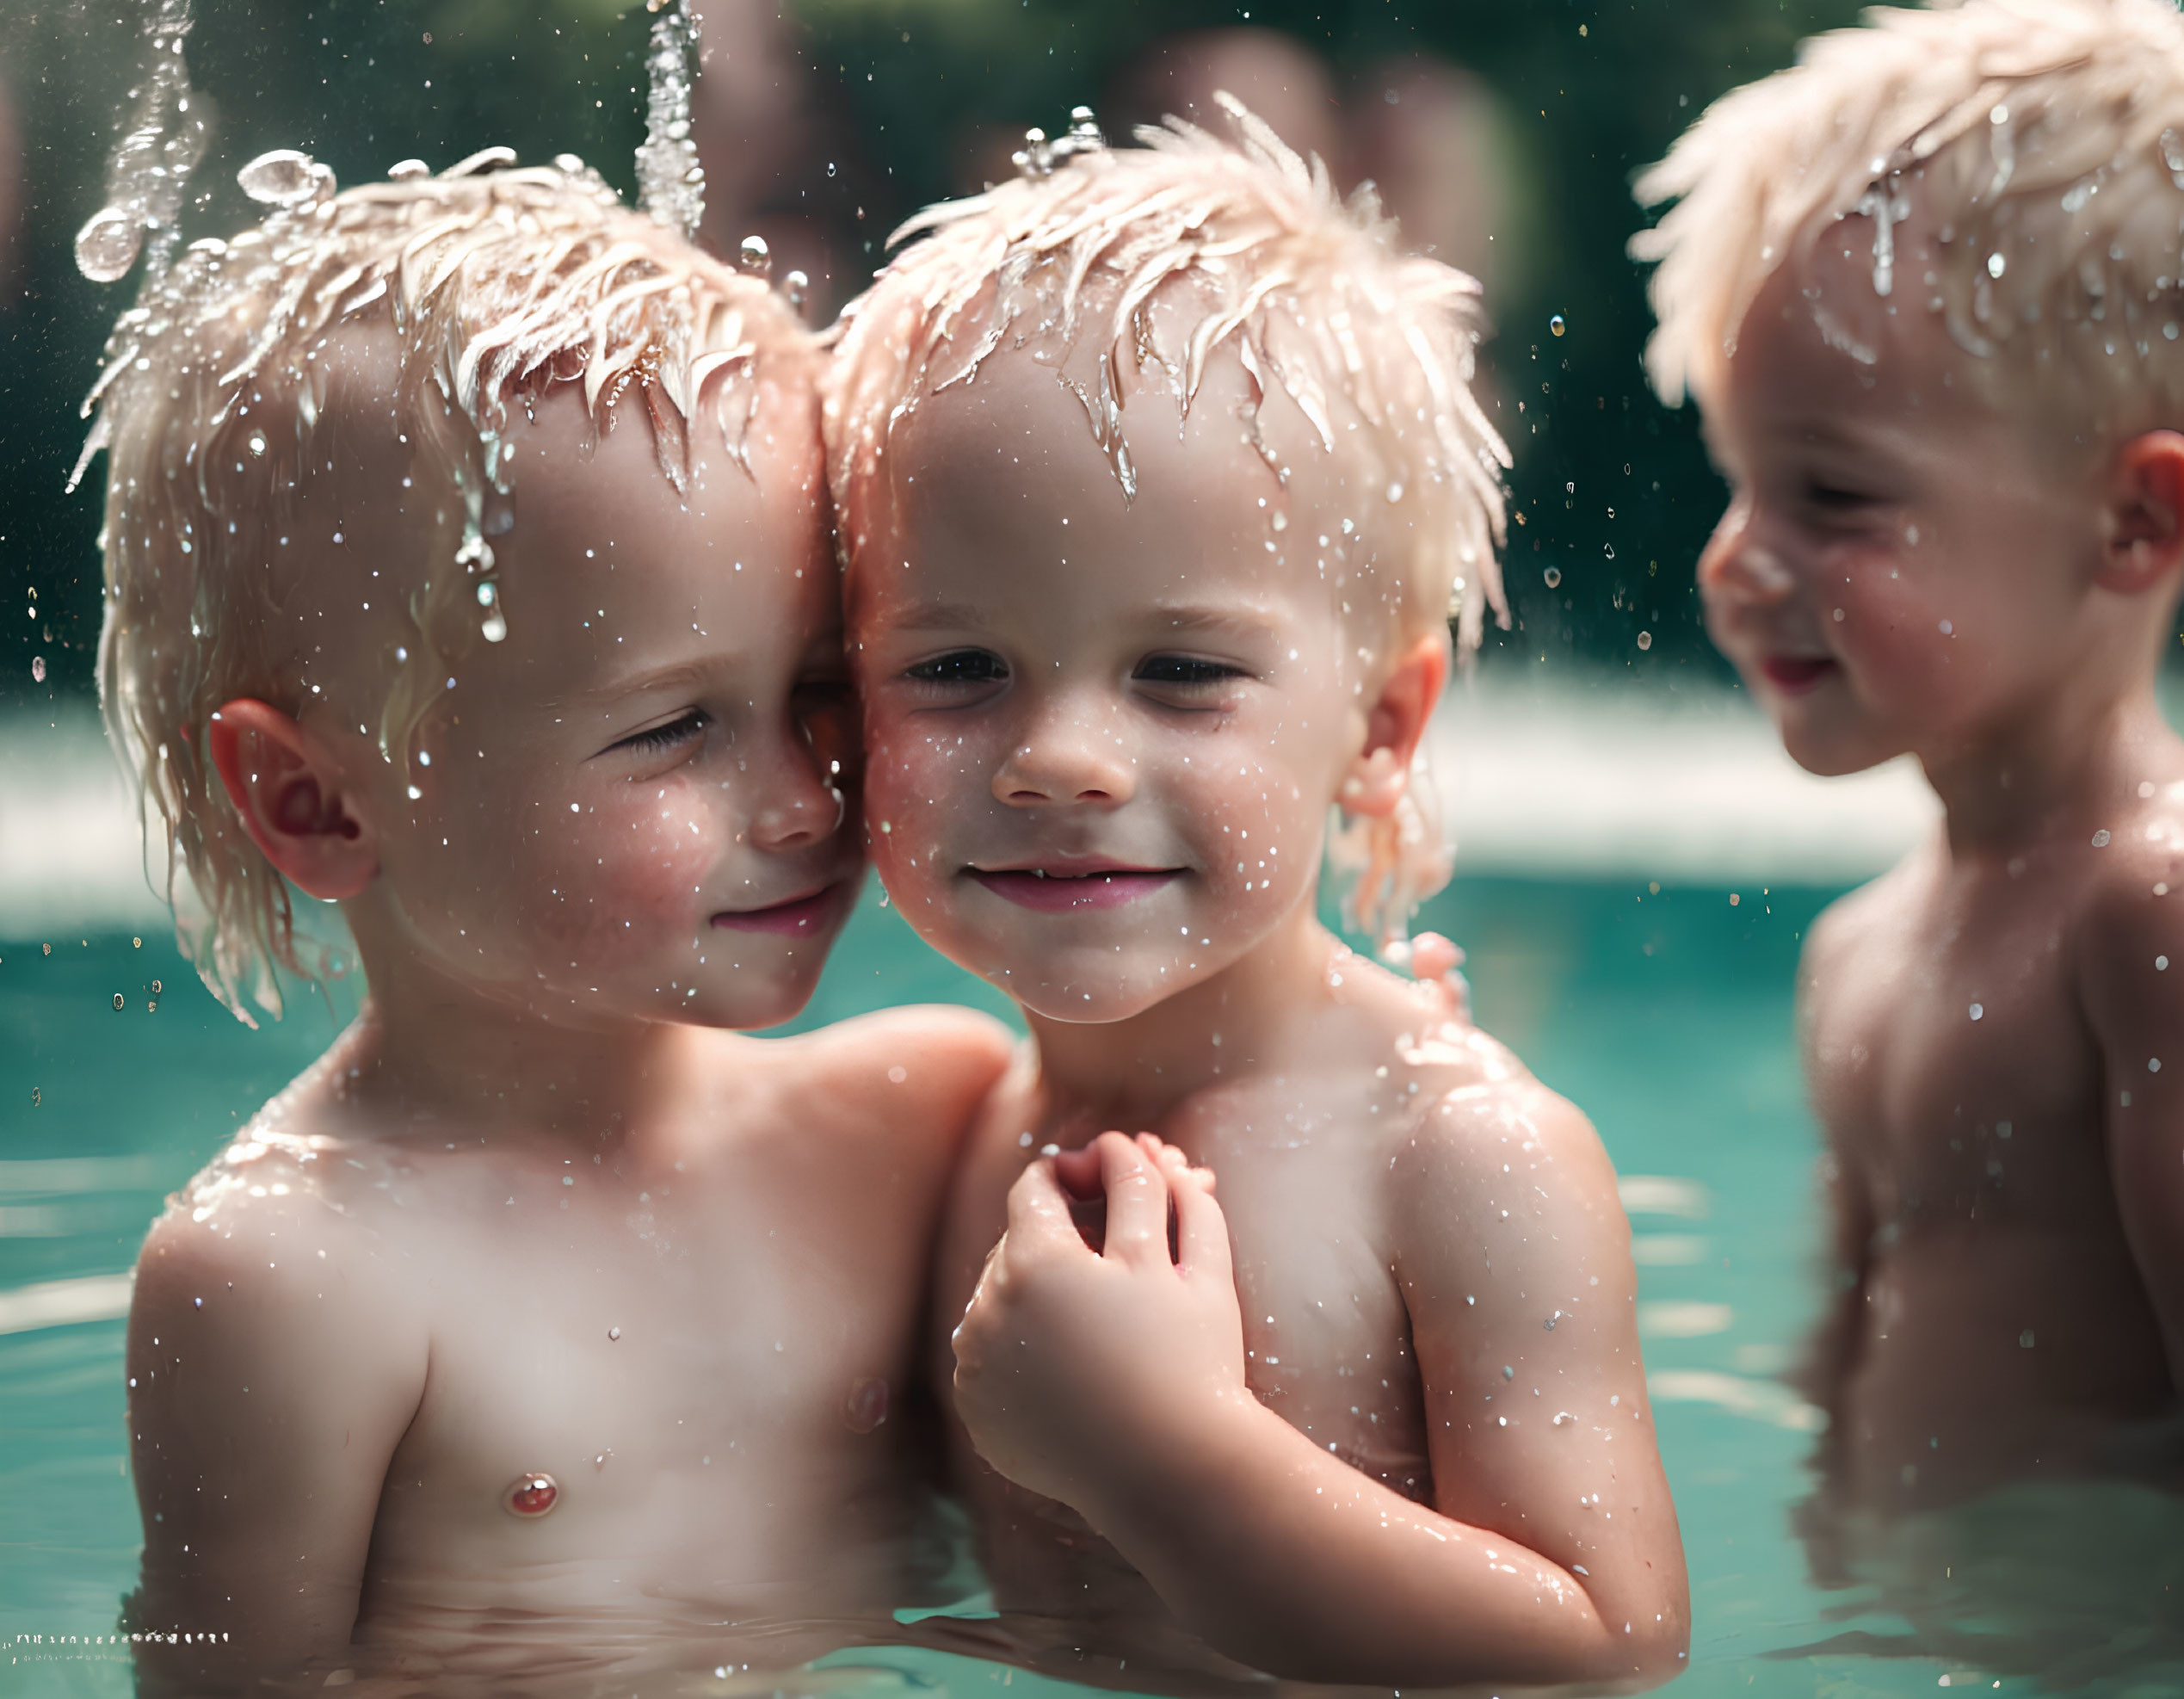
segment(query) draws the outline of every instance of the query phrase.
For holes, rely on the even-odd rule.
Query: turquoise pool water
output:
[[[1843,1619],[1844,1597],[1811,1588],[1788,1515],[1806,1490],[1811,1416],[1775,1379],[1817,1301],[1811,1179],[1816,1135],[1803,1105],[1791,1029],[1791,982],[1800,935],[1832,891],[1650,889],[1643,881],[1579,884],[1462,880],[1422,917],[1465,945],[1479,1018],[1595,1119],[1622,1175],[1640,1261],[1641,1316],[1663,1444],[1687,1543],[1696,1632],[1683,1694],[1850,1695],[1927,1692],[1946,1684],[2035,1692],[2033,1683],[1938,1658],[1801,1649],[1845,1634],[1902,1632],[1885,1614]],[[0,1693],[126,1693],[126,1660],[114,1649],[52,1641],[109,1634],[136,1560],[136,1520],[123,1443],[121,1321],[52,1319],[56,1305],[112,1307],[113,1287],[85,1282],[126,1271],[163,1196],[219,1147],[231,1129],[324,1045],[348,1008],[299,1002],[284,1023],[250,1034],[212,1004],[163,934],[22,938],[0,942]],[[801,1026],[890,1003],[952,998],[998,1010],[998,998],[919,945],[897,916],[867,896]],[[978,1693],[1004,1679],[1000,1667],[908,1651],[882,1659],[920,1684]],[[1011,1691],[1049,1687],[1016,1675]]]

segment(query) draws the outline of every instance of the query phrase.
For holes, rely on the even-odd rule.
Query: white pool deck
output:
[[[1438,717],[1434,736],[1439,786],[1465,872],[1548,879],[1638,877],[1687,885],[1850,883],[1882,870],[1930,827],[1935,807],[1913,767],[1903,763],[1846,779],[1818,780],[1795,767],[1749,700],[1726,689],[1643,690],[1601,683],[1502,683],[1485,676],[1458,683]],[[158,924],[163,911],[142,874],[140,831],[133,800],[92,713],[81,706],[59,714],[0,717],[0,937]]]

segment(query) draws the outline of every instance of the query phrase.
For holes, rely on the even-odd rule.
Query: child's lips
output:
[[[806,936],[818,930],[833,919],[845,887],[837,881],[804,897],[757,909],[717,911],[711,919],[713,926],[751,932],[762,932],[790,936]]]
[[[971,877],[987,889],[1024,908],[1044,912],[1115,909],[1150,895],[1181,875],[1182,869],[1088,865],[1077,867],[1024,868],[987,870],[973,867],[967,870]]]
[[[1771,684],[1785,695],[1801,695],[1815,689],[1836,670],[1837,663],[1829,657],[1774,656],[1767,658],[1761,668]]]

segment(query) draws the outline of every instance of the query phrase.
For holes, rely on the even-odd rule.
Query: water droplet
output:
[[[770,248],[763,237],[754,233],[743,238],[738,247],[738,265],[745,271],[762,276],[770,275],[772,260]]]
[[[1983,1018],[1983,1004],[1975,1001],[1969,1006],[1969,1018],[1975,1022]]]
[[[163,990],[163,984],[161,980],[155,979],[151,984],[151,992],[156,996],[161,993]]]
[[[1553,336],[1559,337],[1565,334],[1566,325],[1564,318],[1560,314],[1552,315],[1549,323],[1549,328]]]
[[[1552,565],[1545,569],[1543,575],[1544,582],[1550,590],[1558,588],[1561,583],[1563,576],[1560,568]]]
[[[2107,847],[2111,841],[2111,833],[2106,829],[2100,829],[2094,833],[2091,839],[2092,847],[2100,848]]]
[[[618,1325],[612,1325],[607,1331],[607,1336],[610,1341],[618,1341],[621,1335],[621,1331]]]
[[[135,262],[141,246],[142,229],[137,219],[120,207],[110,206],[99,210],[82,228],[76,238],[75,255],[78,269],[85,277],[95,282],[114,282],[126,275]]]
[[[1638,633],[1637,639],[1637,646],[1640,651],[1649,651],[1652,644],[1652,634],[1648,631],[1643,631]]]
[[[792,269],[783,280],[783,293],[792,310],[800,313],[805,306],[809,290],[809,277],[802,269]]]
[[[113,997],[112,1003],[114,1010],[120,1010],[125,1008],[125,998],[122,993],[117,992]]]
[[[1613,543],[1604,545],[1604,557],[1608,559],[1613,559],[1616,558],[1615,551]]]
[[[31,665],[31,672],[34,683],[41,683],[45,682],[46,676],[46,665],[43,656],[37,656],[33,658]]]
[[[330,197],[336,186],[332,171],[305,153],[293,149],[276,149],[260,155],[238,170],[237,182],[251,201],[262,205],[287,209],[304,206]]]
[[[2006,256],[1999,251],[1990,253],[1986,262],[1986,269],[1990,278],[1999,280],[2004,274],[2007,265]]]
[[[1505,1381],[1514,1381],[1514,1366],[1504,1365],[1502,1370]]]
[[[501,614],[497,611],[488,615],[481,623],[480,633],[487,642],[496,644],[504,640],[508,631],[506,621]]]
[[[648,88],[646,138],[636,152],[640,208],[659,223],[694,238],[703,214],[704,175],[690,132],[693,59],[700,27],[686,0],[647,0],[655,14],[647,54]]]
[[[2027,1330],[2020,1333],[2018,1343],[2022,1349],[2033,1349],[2035,1344],[2035,1336],[2033,1331]]]

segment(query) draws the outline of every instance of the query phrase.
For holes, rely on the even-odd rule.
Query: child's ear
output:
[[[379,871],[375,834],[352,806],[341,766],[322,744],[291,716],[258,700],[239,699],[225,704],[213,717],[207,729],[212,758],[250,836],[281,874],[312,897],[330,900],[354,897],[364,890]]]
[[[1393,812],[1407,788],[1413,757],[1446,684],[1451,657],[1446,632],[1436,630],[1418,639],[1400,655],[1367,712],[1367,738],[1342,783],[1338,800],[1347,813],[1384,817]]]
[[[2158,584],[2184,565],[2184,434],[2164,429],[2143,434],[2126,442],[2117,453],[2108,496],[2110,530],[2096,584],[2122,595],[2137,595]]]

